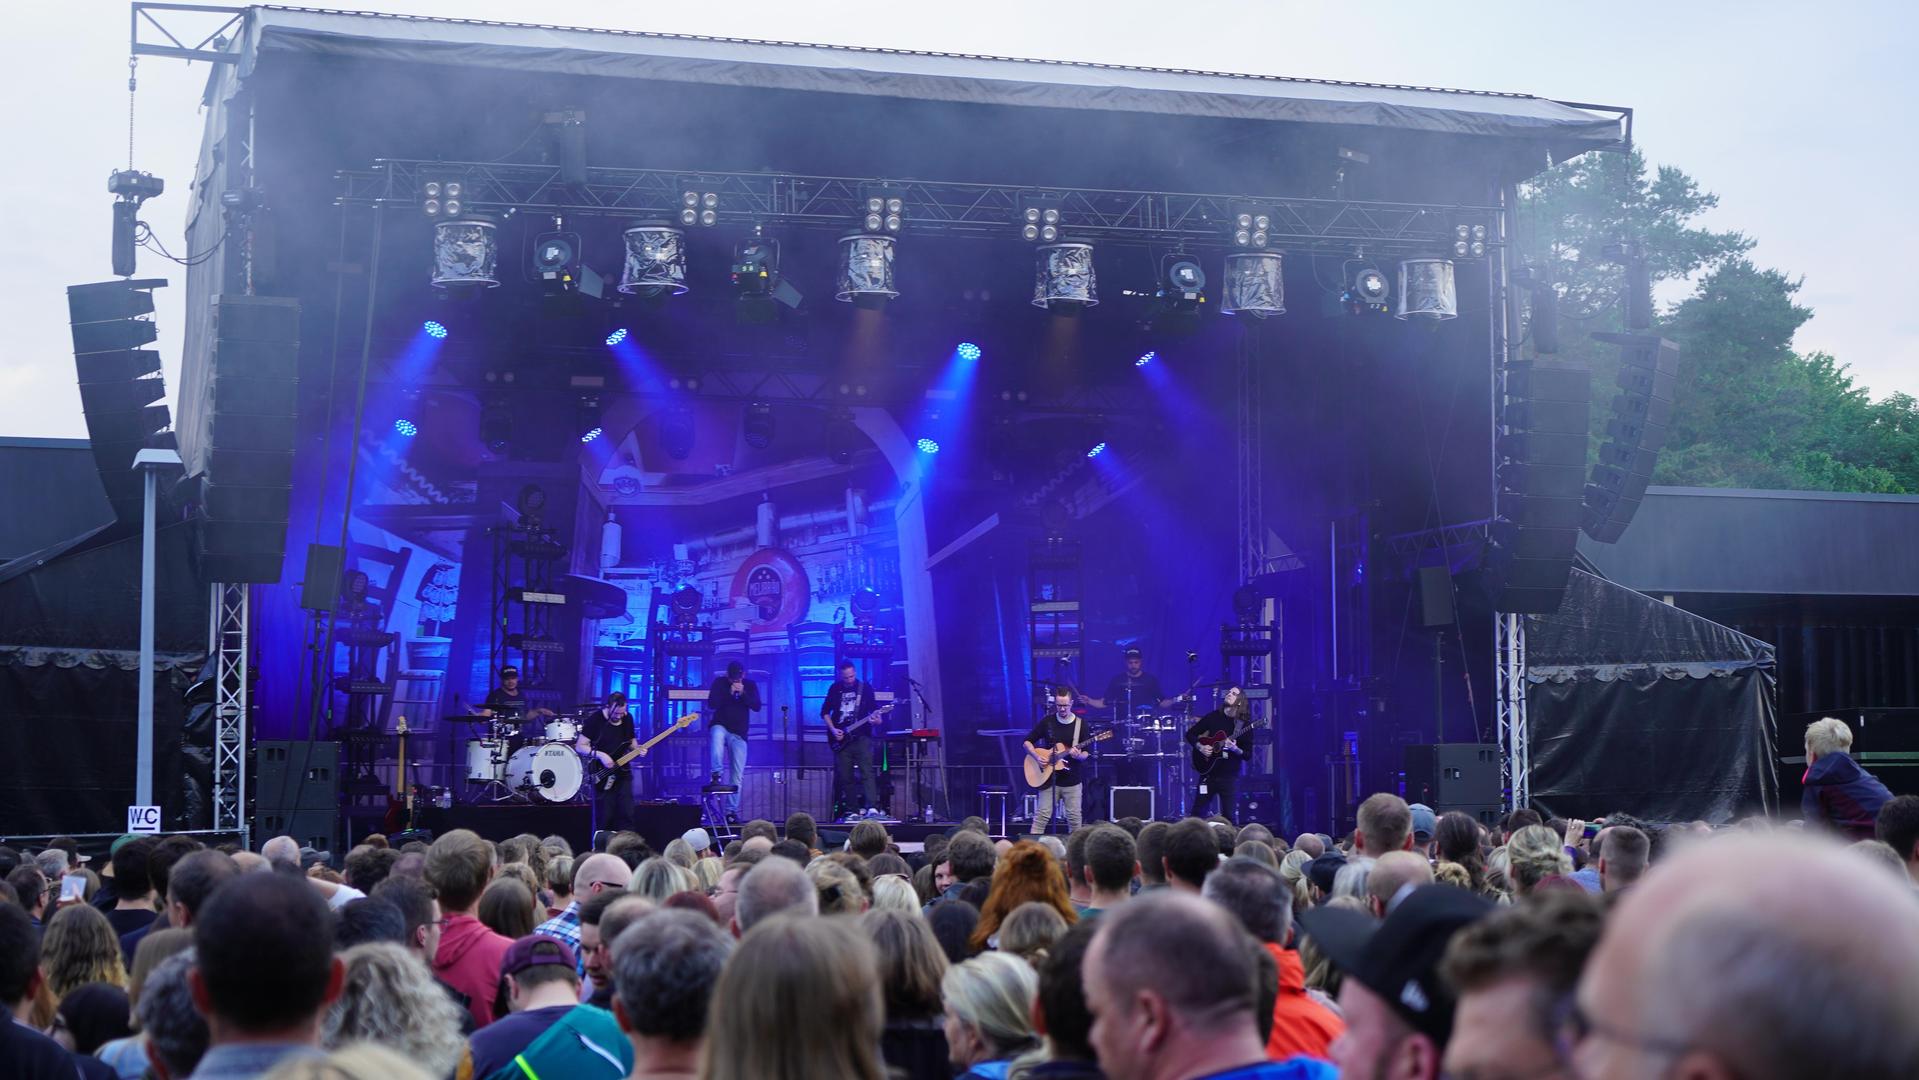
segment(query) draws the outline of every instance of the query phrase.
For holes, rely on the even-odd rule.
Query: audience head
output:
[[[1316,834],[1308,833],[1302,833],[1293,842],[1293,850],[1306,852],[1309,858],[1316,858],[1326,853],[1324,844]]]
[[[1081,854],[1087,876],[1093,889],[1108,894],[1124,894],[1140,869],[1137,844],[1132,835],[1115,825],[1103,824],[1086,829]]]
[[[103,1043],[130,1035],[130,1010],[128,993],[120,987],[107,983],[89,983],[73,990],[61,999],[56,1010],[53,1036],[65,1049],[83,1056],[92,1056]]]
[[[803,868],[811,862],[812,853],[800,842],[789,838],[773,843],[769,849],[769,854],[786,860]]]
[[[1032,1026],[1033,1003],[1037,995],[1038,977],[1029,963],[1003,952],[984,953],[949,967],[940,985],[945,1009],[944,1028],[951,1063],[961,1069],[987,1062],[1007,1060],[1031,1048],[1037,1039]]]
[[[690,871],[699,860],[698,849],[695,849],[687,839],[680,837],[669,841],[659,858]]]
[[[494,875],[494,851],[493,846],[470,830],[456,829],[439,836],[430,846],[426,856],[425,876],[446,914],[468,914],[477,904]]]
[[[733,865],[723,871],[719,878],[712,897],[721,925],[730,927],[736,915],[740,881],[751,868],[750,866]]]
[[[1414,848],[1430,854],[1430,847],[1436,831],[1436,812],[1424,803],[1414,803],[1409,806],[1411,821],[1411,828]]]
[[[1443,1061],[1446,1072],[1452,1076],[1511,1075],[1552,1076],[1560,1062],[1557,1041],[1564,1002],[1574,989],[1587,958],[1600,937],[1604,903],[1583,891],[1560,890],[1543,893],[1527,903],[1503,908],[1452,936],[1440,969],[1456,998],[1455,1014]]]
[[[345,950],[340,956],[345,972],[342,992],[329,1008],[322,1025],[321,1046],[332,1049],[367,1040],[397,1051],[435,1077],[451,1076],[461,1060],[466,1043],[461,1033],[462,1011],[436,982],[429,968],[403,946],[388,942],[368,942]]]
[[[1630,825],[1607,826],[1601,845],[1596,865],[1603,891],[1616,892],[1637,882],[1647,869],[1650,853],[1650,841],[1646,833]]]
[[[634,831],[622,830],[608,839],[605,853],[620,859],[631,869],[636,868],[644,859],[653,856],[652,850],[644,838]]]
[[[78,987],[93,982],[105,982],[124,987],[127,981],[120,944],[111,924],[102,913],[88,905],[77,904],[59,909],[46,923],[40,942],[40,963],[48,989],[56,999]]]
[[[756,837],[763,837],[770,842],[777,842],[780,838],[777,830],[771,821],[763,819],[751,819],[740,828],[740,836],[743,842],[750,841]]]
[[[1833,845],[1803,836],[1744,834],[1694,844],[1664,860],[1615,905],[1580,982],[1576,1009],[1588,1034],[1575,1046],[1574,1061],[1582,1075],[1602,1080],[1660,1071],[1671,1075],[1771,1080],[1814,1075],[1885,1078],[1919,1076],[1919,924],[1911,888]]]
[[[310,1041],[322,1009],[339,995],[345,969],[332,954],[330,936],[316,930],[327,925],[328,909],[315,888],[305,880],[281,874],[242,875],[213,893],[194,928],[197,963],[191,979],[195,1003],[209,1019],[209,1029],[216,1043],[252,1037],[286,1037],[290,1041]]]
[[[1396,851],[1387,853],[1377,859],[1367,876],[1366,889],[1370,907],[1377,917],[1384,919],[1398,899],[1412,889],[1434,883],[1433,868],[1424,856],[1415,851]]]
[[[721,976],[714,994],[700,1074],[705,1080],[801,1080],[812,1077],[882,1080],[887,1076],[879,1055],[883,1010],[875,951],[857,920],[781,917],[758,923],[745,935]],[[785,860],[775,860],[751,871],[748,882],[769,865],[778,866]]]
[[[1507,846],[1508,875],[1516,895],[1527,895],[1543,880],[1549,877],[1566,875],[1572,872],[1571,861],[1559,836],[1544,825],[1524,826],[1513,834]]]
[[[1166,872],[1164,866],[1167,839],[1172,827],[1170,823],[1156,821],[1144,824],[1136,837],[1136,855],[1140,870],[1140,877],[1144,885],[1166,885]]]
[[[692,912],[667,910],[654,913],[623,930],[613,947],[614,998],[613,1010],[620,1027],[630,1038],[656,1040],[684,1046],[697,1046],[707,1030],[709,1004],[735,942],[709,919]]]
[[[1502,845],[1510,840],[1511,836],[1527,826],[1543,825],[1543,818],[1539,812],[1530,808],[1519,808],[1508,814],[1503,823],[1501,841]]]
[[[571,886],[573,899],[580,902],[607,890],[618,891],[625,890],[631,881],[633,870],[620,857],[607,853],[596,853],[574,861],[574,866]]]
[[[981,878],[990,878],[994,873],[998,856],[993,844],[981,833],[963,830],[954,835],[946,848],[946,861],[950,865],[952,880],[956,883],[965,883]]]
[[[1067,932],[1068,924],[1058,911],[1048,904],[1030,901],[1017,907],[1002,921],[997,934],[998,948],[1001,952],[1017,956],[1031,964],[1037,964],[1057,940]]]
[[[388,902],[399,911],[403,919],[402,942],[429,964],[437,954],[439,940],[441,936],[441,917],[439,905],[430,886],[420,879],[391,876],[376,886],[371,898]]]
[[[1217,835],[1210,824],[1198,818],[1186,818],[1170,826],[1163,842],[1163,860],[1167,884],[1195,892],[1199,891],[1205,879],[1219,864],[1219,848]]]
[[[362,892],[368,893],[389,875],[401,857],[401,853],[389,847],[363,844],[349,851],[343,865],[344,875],[349,886]]]
[[[1087,922],[1073,927],[1049,949],[1047,956],[1038,965],[1038,986],[1034,1017],[1035,1032],[1046,1040],[1049,1060],[1093,1063],[1097,1058],[1089,1040],[1092,1017],[1087,1006],[1082,971],[1086,953],[1093,939],[1097,923]]]
[[[240,875],[240,867],[233,857],[215,850],[197,850],[187,854],[172,865],[168,870],[167,903],[169,925],[176,928],[190,927],[204,903],[221,886]]]
[[[876,880],[881,877],[891,875],[909,879],[913,872],[911,865],[901,856],[888,850],[866,861],[867,868],[872,878]]]
[[[343,951],[362,944],[373,943],[386,943],[404,946],[407,941],[407,921],[403,912],[392,902],[382,898],[366,897],[351,901],[334,912],[333,940],[336,951]]]
[[[979,921],[979,911],[976,906],[963,900],[950,899],[936,903],[926,915],[930,927],[950,963],[956,963],[977,953],[971,942],[973,933]]]
[[[34,865],[18,865],[6,874],[6,882],[15,892],[16,902],[33,917],[42,917],[44,908],[52,898],[49,894],[47,880]]]
[[[1875,835],[1877,839],[1888,844],[1901,859],[1914,882],[1919,884],[1919,795],[1901,795],[1887,801],[1881,808],[1876,819]]]
[[[1078,921],[1066,887],[1063,869],[1058,860],[1037,843],[1022,841],[1011,847],[994,868],[989,892],[981,908],[980,921],[974,930],[972,944],[976,950],[985,947],[1004,919],[1021,904],[1036,901],[1052,906],[1065,922]]]
[[[733,921],[736,931],[743,936],[757,924],[770,916],[790,910],[799,915],[817,915],[819,908],[818,892],[804,870],[788,859],[769,859],[753,867],[741,880]]]
[[[1807,727],[1804,740],[1809,765],[1820,758],[1849,751],[1853,742],[1852,732],[1844,722],[1836,718],[1826,717],[1814,722]]]
[[[1383,792],[1372,795],[1359,805],[1356,817],[1357,824],[1354,834],[1354,852],[1376,858],[1390,851],[1404,850],[1412,846],[1413,816],[1409,806],[1404,800],[1393,794]]]
[[[179,1080],[191,1074],[208,1047],[209,1033],[206,1021],[195,1006],[189,977],[198,959],[190,947],[158,964],[143,983],[135,1008],[149,1061],[162,1075]]]
[[[689,869],[661,855],[642,861],[627,886],[629,892],[648,899],[657,904],[676,893],[699,887],[697,880]]]
[[[854,872],[845,865],[822,857],[809,865],[805,872],[812,882],[818,896],[818,910],[821,915],[862,914],[869,905],[868,898]]]
[[[939,1015],[942,1009],[941,982],[950,964],[927,919],[921,917],[916,910],[910,912],[876,908],[861,917],[861,931],[875,946],[887,1021],[922,1020]]]
[[[1246,856],[1236,855],[1224,863],[1207,878],[1202,890],[1204,898],[1217,904],[1232,914],[1255,939],[1263,943],[1284,944],[1290,931],[1292,920],[1292,893],[1278,872]]]
[[[517,1012],[564,1003],[578,1003],[580,992],[578,969],[579,959],[572,947],[559,939],[544,935],[530,934],[516,939],[507,949],[501,963],[502,981],[511,1010]],[[605,916],[600,923],[602,932],[607,930]]]
[[[886,851],[890,841],[887,831],[881,823],[869,820],[864,820],[855,824],[848,838],[848,850],[865,858],[871,858]]]
[[[0,904],[0,1003],[9,1013],[27,999],[34,996],[44,980],[39,967],[41,949],[40,934],[24,910],[13,904]],[[0,1022],[7,1021],[10,1017],[0,1016]]]
[[[786,820],[785,825],[786,838],[799,841],[810,849],[817,849],[819,840],[816,820],[810,814],[803,812],[792,813]]]
[[[477,907],[476,915],[480,922],[496,933],[509,938],[519,938],[530,934],[537,922],[534,897],[524,884],[515,878],[502,877],[487,885]]]

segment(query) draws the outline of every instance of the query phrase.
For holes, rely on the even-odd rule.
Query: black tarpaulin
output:
[[[1778,786],[1771,750],[1776,726],[1774,651],[1769,644],[1576,569],[1561,607],[1551,615],[1527,617],[1526,629],[1532,796],[1537,807],[1563,817],[1594,818],[1616,810],[1657,821],[1702,820],[1719,823],[1744,814],[1777,810]]]

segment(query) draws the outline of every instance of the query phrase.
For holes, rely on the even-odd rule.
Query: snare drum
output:
[[[581,732],[580,722],[573,717],[554,717],[546,721],[544,728],[544,738],[550,742],[562,742],[570,745],[576,742]]]
[[[507,759],[506,744],[503,739],[468,739],[466,743],[466,777],[469,781],[484,783],[501,779],[503,767]]]
[[[578,793],[584,781],[585,769],[571,742],[551,742],[540,745],[524,747],[514,753],[506,766],[506,783],[515,790],[530,788],[543,800],[551,802],[565,802]]]

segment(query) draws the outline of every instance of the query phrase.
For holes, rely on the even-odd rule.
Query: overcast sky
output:
[[[1637,140],[1653,162],[1679,165],[1722,199],[1709,224],[1757,238],[1756,261],[1805,277],[1800,299],[1817,311],[1795,345],[1833,352],[1873,391],[1919,393],[1919,305],[1892,287],[1919,234],[1919,209],[1907,191],[1919,174],[1919,152],[1907,129],[1919,87],[1909,47],[1919,39],[1919,6],[1910,2],[1733,2],[1618,0],[1603,5],[1494,2],[1449,5],[1135,0],[970,0],[963,4],[829,0],[744,0],[690,5],[634,0],[365,0],[388,12],[1075,60],[1519,92],[1635,107]],[[0,270],[0,435],[85,437],[65,321],[64,286],[110,276],[108,171],[127,164],[127,5],[123,0],[9,0],[1,77],[0,207],[10,239]],[[206,68],[148,57],[139,66],[135,162],[169,184],[145,214],[176,254],[201,126],[198,103]],[[180,269],[142,252],[140,276],[167,276],[159,318],[170,400],[178,376],[183,280]]]

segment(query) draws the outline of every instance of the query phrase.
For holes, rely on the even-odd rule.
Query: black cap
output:
[[[1124,656],[1129,659],[1142,657],[1142,653],[1140,649],[1136,647],[1129,647],[1124,651]]]
[[[517,667],[511,665],[507,665],[502,668],[500,673],[502,678],[513,676],[518,676],[520,673]]]
[[[1447,885],[1428,885],[1412,890],[1381,923],[1358,911],[1320,907],[1301,913],[1301,927],[1346,977],[1354,979],[1385,1001],[1414,1029],[1428,1036],[1443,1051],[1450,1033],[1455,1005],[1454,995],[1437,970],[1453,933],[1495,911],[1492,903],[1470,892]]]
[[[1338,871],[1345,866],[1347,861],[1344,855],[1336,851],[1329,851],[1309,861],[1306,867],[1306,875],[1309,881],[1323,893],[1328,895],[1332,892]]]

